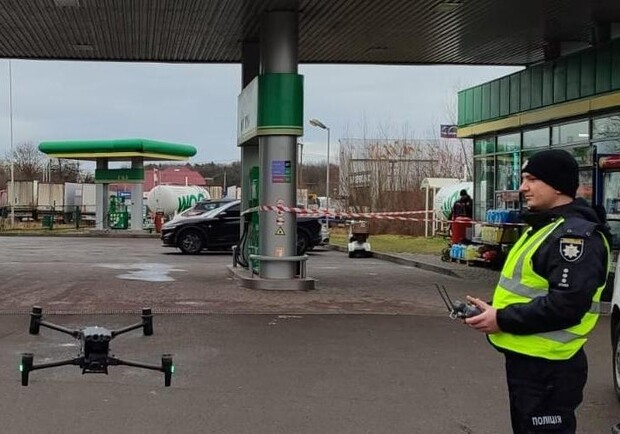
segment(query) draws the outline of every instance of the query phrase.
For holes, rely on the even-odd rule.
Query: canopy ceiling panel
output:
[[[165,142],[142,139],[117,139],[113,140],[96,140],[84,141],[80,140],[70,141],[51,141],[41,142],[38,147],[40,151],[52,157],[82,160],[95,160],[104,158],[113,161],[127,161],[134,157],[141,157],[148,161],[180,161],[185,160],[195,155],[197,151],[195,147],[190,145]]]
[[[328,0],[133,0],[0,0],[0,57],[9,58],[172,62],[236,63],[241,61],[241,43],[258,39],[261,14],[268,10],[299,9],[299,59],[301,63],[436,64],[487,64],[526,65],[543,60],[545,44],[565,41],[591,43],[599,25],[620,21],[620,1],[614,0]]]

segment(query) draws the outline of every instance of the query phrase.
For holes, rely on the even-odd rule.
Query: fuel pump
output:
[[[233,261],[235,265],[238,264],[245,268],[249,268],[249,255],[254,254],[259,254],[259,214],[257,210],[242,213],[243,222],[243,226],[239,244],[233,250],[234,259]],[[259,167],[253,166],[250,170],[249,174],[250,182],[248,206],[250,209],[255,208],[259,205]],[[258,273],[258,266],[257,261],[253,261],[252,265],[255,273]]]
[[[256,255],[260,254],[259,233],[259,211],[255,210],[245,215],[246,223],[244,226],[244,233],[242,237],[241,249],[243,257],[243,261],[242,265],[249,264],[249,255]],[[259,178],[259,166],[253,166],[250,170],[250,183],[249,208],[255,208],[260,205],[259,194],[260,189]],[[259,274],[259,261],[252,261],[253,273]]]
[[[116,196],[113,195],[109,197],[108,212],[108,227],[111,229],[128,229],[128,215],[127,206],[119,200],[120,199]]]

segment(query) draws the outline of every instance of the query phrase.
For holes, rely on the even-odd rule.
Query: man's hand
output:
[[[493,334],[501,331],[497,323],[497,310],[485,302],[475,297],[467,296],[467,300],[479,308],[482,313],[476,316],[465,319],[465,323],[471,327],[486,334]]]

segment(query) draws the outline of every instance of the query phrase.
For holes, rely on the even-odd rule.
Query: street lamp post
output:
[[[12,76],[11,61],[9,58],[8,62],[9,84],[9,99],[10,121],[10,146],[11,154],[10,167],[11,189],[11,199],[10,197],[11,205],[10,209],[11,211],[11,227],[14,228],[15,226],[15,194],[14,171],[14,162],[15,158],[13,144],[13,109],[12,98],[13,94],[12,89]]]
[[[309,123],[313,126],[323,129],[327,131],[327,159],[326,182],[326,206],[327,212],[329,212],[330,194],[330,128],[317,119],[310,119]],[[326,222],[328,225],[328,218],[326,215]]]
[[[297,170],[298,168],[298,174],[297,178],[298,180],[297,185],[298,183],[298,188],[301,189],[303,184],[302,180],[303,172],[302,174],[303,168],[303,142],[298,142],[297,144],[299,148],[299,152],[298,165]]]

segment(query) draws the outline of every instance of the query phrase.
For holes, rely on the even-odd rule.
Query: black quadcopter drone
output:
[[[69,365],[81,366],[82,374],[108,374],[108,366],[117,366],[121,365],[159,371],[164,373],[164,383],[166,387],[170,386],[174,366],[171,354],[163,354],[161,360],[161,366],[147,364],[131,361],[122,360],[110,355],[110,342],[114,337],[142,327],[144,336],[149,336],[153,334],[153,316],[150,308],[142,309],[142,322],[116,330],[110,330],[97,326],[90,326],[78,330],[70,329],[42,320],[42,307],[34,306],[31,311],[29,331],[30,335],[38,335],[41,326],[68,334],[80,341],[80,354],[75,358],[36,365],[32,364],[34,357],[32,353],[23,353],[20,367],[22,387],[28,385],[30,371]]]

